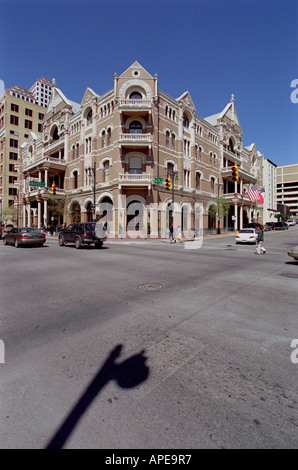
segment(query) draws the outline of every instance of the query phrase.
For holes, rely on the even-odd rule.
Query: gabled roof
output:
[[[125,76],[127,73],[128,72],[134,69],[136,69],[140,71],[142,70],[148,78],[152,78],[153,79],[152,75],[137,61],[136,61],[121,74],[119,78]]]
[[[183,101],[186,105],[191,107],[195,109],[195,107],[193,101],[189,92],[190,91],[185,91],[181,96],[176,99],[176,100],[180,102]]]
[[[204,118],[204,119],[212,125],[215,126],[217,125],[219,120],[223,119],[225,115],[228,118],[241,128],[241,127],[235,108],[234,101],[234,96],[232,93],[231,100],[220,113],[215,114]]]
[[[46,112],[46,114],[54,110],[57,106],[63,102],[67,105],[71,106],[72,109],[74,113],[76,113],[80,111],[80,104],[77,103],[66,98],[62,91],[59,88],[53,87],[53,92],[48,106]]]
[[[82,99],[81,104],[82,105],[89,101],[90,97],[92,98],[95,97],[100,97],[100,95],[99,95],[93,91],[90,87],[87,87],[87,88]],[[89,96],[89,100],[88,98]]]

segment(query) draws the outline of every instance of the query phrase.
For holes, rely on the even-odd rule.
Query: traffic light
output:
[[[238,170],[238,166],[236,165],[232,167],[232,177],[233,181],[237,181],[238,183],[239,179]]]
[[[166,180],[166,189],[169,191],[171,191],[172,188],[171,183],[171,179],[168,177]]]
[[[52,195],[56,195],[56,186],[53,182],[52,187],[52,192],[51,190]]]

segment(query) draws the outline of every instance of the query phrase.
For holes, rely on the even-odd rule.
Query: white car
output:
[[[295,226],[296,224],[296,222],[294,221],[287,221],[288,226]]]
[[[255,244],[257,242],[258,232],[256,229],[250,228],[246,228],[241,230],[236,234],[236,238],[235,243],[253,243]]]

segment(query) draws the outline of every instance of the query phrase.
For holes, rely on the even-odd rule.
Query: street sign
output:
[[[155,178],[154,183],[157,184],[162,183],[163,182],[163,178]]]
[[[45,187],[45,182],[33,181],[29,181],[29,186],[44,187]]]

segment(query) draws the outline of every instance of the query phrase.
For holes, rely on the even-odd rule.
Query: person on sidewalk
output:
[[[264,237],[264,232],[263,227],[259,225],[257,228],[258,232],[256,248],[256,253],[259,255],[264,254],[266,253],[266,249],[263,247]]]
[[[182,239],[182,233],[181,228],[182,227],[178,226],[177,231],[177,236],[180,243],[181,243]]]
[[[174,238],[174,227],[172,223],[170,227],[170,233],[169,231],[170,237],[170,243],[176,242],[176,240]]]

